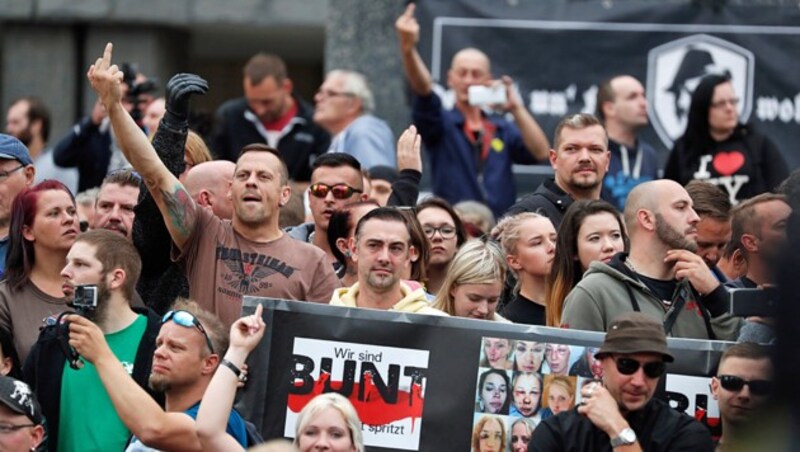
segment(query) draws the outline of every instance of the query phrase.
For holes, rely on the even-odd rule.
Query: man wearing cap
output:
[[[611,322],[603,344],[595,356],[603,366],[602,383],[593,383],[583,386],[581,404],[576,408],[551,417],[539,424],[529,446],[528,451],[610,451],[621,452],[644,451],[712,451],[713,447],[709,431],[691,417],[672,408],[666,402],[652,398],[660,379],[666,370],[666,363],[674,360],[667,347],[666,336],[661,324],[645,314],[633,312],[621,315]]]
[[[10,223],[12,202],[18,193],[24,188],[34,184],[35,172],[33,162],[25,145],[15,137],[5,134],[0,134],[0,279],[5,272],[5,264],[8,245],[8,236]]]
[[[4,452],[26,452],[38,450],[38,447],[45,437],[44,420],[38,401],[27,384],[7,376],[0,376],[0,449]]]

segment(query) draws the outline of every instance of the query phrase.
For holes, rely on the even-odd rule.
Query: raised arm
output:
[[[549,154],[549,143],[547,137],[539,125],[525,106],[521,99],[519,94],[513,85],[513,80],[507,76],[503,76],[502,81],[506,88],[508,103],[506,107],[513,117],[519,129],[524,144],[530,154],[539,161],[547,161]]]
[[[147,446],[161,450],[177,450],[198,451],[202,450],[196,431],[195,421],[183,412],[165,412],[128,374],[123,366],[110,349],[99,327],[84,317],[76,315],[70,315],[65,318],[69,323],[69,344],[76,349],[81,356],[94,365],[118,415],[128,429]]]
[[[197,431],[203,450],[240,451],[244,450],[235,438],[225,431],[234,400],[239,379],[235,373],[225,365],[219,365],[209,385],[206,390],[200,405],[196,421]],[[262,318],[262,305],[258,305],[254,314],[237,320],[231,327],[230,336],[230,344],[224,359],[241,370],[250,353],[257,346],[264,334],[265,324]]]
[[[398,178],[391,185],[392,192],[387,203],[388,206],[415,206],[419,195],[419,183],[421,179],[422,171],[421,146],[421,138],[415,126],[411,125],[402,133],[397,142],[397,158],[399,174]]]
[[[116,65],[111,65],[112,44],[108,43],[102,56],[90,68],[87,76],[107,111],[119,145],[127,159],[139,173],[165,219],[165,223],[175,244],[182,250],[194,226],[197,216],[197,207],[189,194],[175,176],[169,172],[144,134],[120,103],[121,97],[120,85],[123,75]]]
[[[403,14],[396,20],[395,25],[400,43],[402,62],[405,74],[412,90],[419,96],[426,96],[430,94],[432,90],[433,82],[432,76],[422,60],[416,48],[419,37],[420,27],[414,15],[416,4],[410,3]]]

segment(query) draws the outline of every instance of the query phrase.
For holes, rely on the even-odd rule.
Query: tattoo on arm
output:
[[[168,224],[171,223],[173,230],[185,238],[189,236],[193,228],[194,223],[196,220],[196,204],[182,185],[177,183],[172,192],[161,190],[161,194],[165,204],[168,216],[165,220]]]

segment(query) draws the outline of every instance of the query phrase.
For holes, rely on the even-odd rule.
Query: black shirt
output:
[[[533,325],[546,325],[545,307],[518,294],[511,303],[505,306],[501,314],[504,317],[514,323],[519,323]]]
[[[677,284],[677,280],[661,280],[647,277],[637,273],[636,276],[643,284],[666,304],[669,305],[672,301],[675,290]]]
[[[640,445],[644,451],[650,452],[671,451],[685,451],[698,452],[713,451],[713,445],[709,430],[691,417],[675,410],[661,400],[653,399],[641,410],[627,414],[626,418],[631,428],[635,431]],[[610,442],[611,438],[604,432],[598,428],[586,417],[578,413],[576,408],[542,421],[535,430],[527,452],[548,451],[573,451],[577,452],[590,451],[613,451]]]

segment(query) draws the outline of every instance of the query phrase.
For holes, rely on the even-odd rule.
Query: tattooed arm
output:
[[[142,178],[165,220],[166,225],[172,239],[179,249],[183,248],[196,222],[197,208],[190,195],[174,175],[166,168],[149,141],[120,102],[121,98],[120,83],[123,77],[117,66],[111,64],[112,45],[108,43],[102,56],[91,66],[87,75],[98,96],[108,112],[117,141],[125,156]]]

